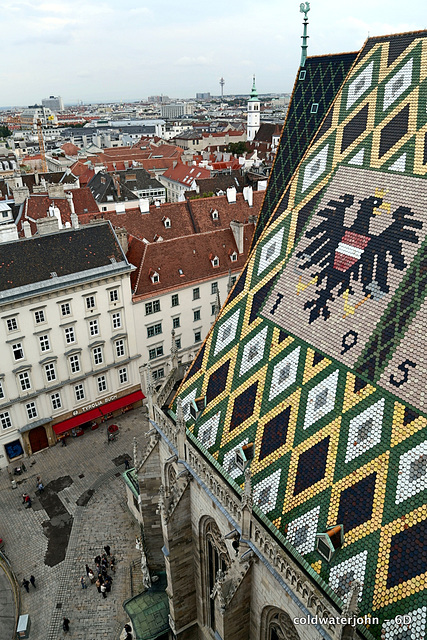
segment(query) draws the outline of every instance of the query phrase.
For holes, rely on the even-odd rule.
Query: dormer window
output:
[[[149,273],[151,280],[153,284],[159,283],[160,279],[159,273],[153,270],[150,270],[150,273]]]
[[[219,219],[219,215],[217,210],[216,209],[211,211],[211,215],[213,220],[217,220]]]
[[[234,262],[237,261],[238,257],[238,255],[236,251],[235,251],[230,254],[230,260]]]
[[[162,221],[166,229],[167,228],[171,228],[171,222],[170,218],[166,217],[163,217]]]
[[[215,254],[210,254],[210,259],[213,267],[219,267],[220,262],[218,256],[213,255]]]

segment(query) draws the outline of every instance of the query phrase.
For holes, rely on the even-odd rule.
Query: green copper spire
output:
[[[307,56],[307,50],[308,46],[307,41],[309,36],[307,34],[307,29],[308,21],[307,14],[310,10],[310,6],[309,2],[305,2],[300,4],[300,12],[304,13],[304,23],[303,21],[304,31],[302,37],[303,40],[300,66],[304,68]]]
[[[255,84],[255,74],[253,77],[253,84],[249,101],[259,101],[259,100]]]

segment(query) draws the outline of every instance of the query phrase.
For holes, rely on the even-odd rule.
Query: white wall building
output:
[[[131,304],[130,274],[133,269],[123,253],[114,231],[108,222],[94,223],[81,228],[68,228],[58,231],[58,221],[54,216],[39,220],[38,236],[1,243],[1,251],[5,266],[0,273],[0,331],[2,367],[0,373],[0,467],[56,443],[57,438],[84,424],[103,421],[105,416],[127,408],[143,398],[140,388],[139,362]],[[28,225],[24,232],[30,233]]]

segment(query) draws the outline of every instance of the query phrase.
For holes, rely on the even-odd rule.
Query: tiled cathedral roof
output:
[[[270,175],[261,213],[258,219],[257,227],[253,239],[254,246],[271,217],[284,193],[284,188],[288,183],[336,95],[357,55],[356,52],[306,58],[305,69],[300,69],[296,78],[279,146]]]
[[[371,626],[367,635],[381,640],[426,639],[427,535],[427,296],[427,32],[368,39],[289,182],[286,197],[270,220],[180,389],[188,429],[231,479],[242,485],[245,477],[233,462],[235,449],[244,442],[255,442],[251,467],[254,504],[341,600],[345,600],[351,582],[357,578],[362,584],[360,608],[363,615],[377,616],[380,622]],[[315,535],[336,524],[344,524],[345,542],[328,564],[315,549]],[[278,171],[275,180],[270,179],[271,203],[278,203],[286,186],[286,172]],[[188,400],[205,396],[207,405],[195,423],[190,414]]]

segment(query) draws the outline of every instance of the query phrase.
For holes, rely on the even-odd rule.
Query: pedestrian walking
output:
[[[67,632],[69,631],[69,627],[70,621],[68,618],[64,617],[63,618],[63,629],[66,633]]]
[[[101,582],[99,578],[98,578],[95,583],[97,587],[98,592],[101,593]]]
[[[87,563],[85,566],[86,574],[88,577],[91,572],[91,569],[89,567]]]
[[[35,578],[32,574],[30,577],[30,581],[33,587],[36,588],[35,582]]]
[[[99,565],[101,562],[101,556],[99,555],[97,555],[94,560],[95,564],[95,565]]]
[[[133,640],[133,635],[129,632],[127,632],[127,633],[124,640]]]
[[[88,574],[89,579],[90,579],[92,585],[95,581],[95,576],[91,569]]]
[[[87,586],[84,576],[81,576],[80,581],[82,589],[86,589],[87,587]]]
[[[105,585],[106,584],[102,584],[100,588],[100,590],[104,599],[107,598],[107,589]]]
[[[24,578],[22,582],[22,587],[23,585],[27,593],[29,593],[29,586],[30,582],[26,579]]]
[[[125,470],[128,470],[130,468],[130,464],[128,458],[125,458],[125,463],[124,461],[125,466]]]
[[[128,633],[130,633],[132,630],[131,626],[127,623],[124,626],[124,630]]]
[[[40,482],[38,485],[39,494],[40,492],[41,494],[44,490],[44,485]]]
[[[116,570],[116,561],[114,556],[112,556],[110,562],[110,568],[114,573]]]
[[[105,545],[107,546],[104,546],[104,549],[107,556],[110,556],[110,550],[111,550],[109,545]]]

